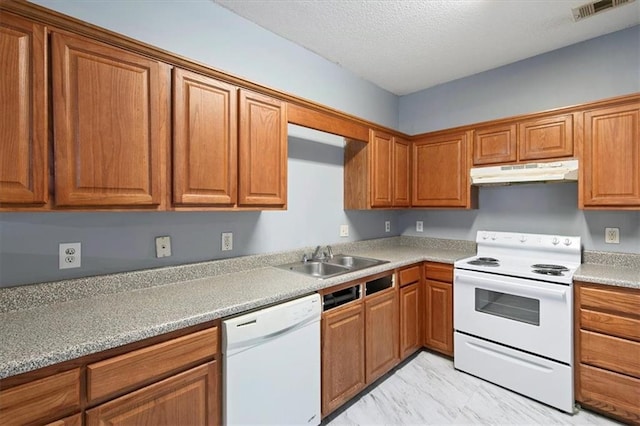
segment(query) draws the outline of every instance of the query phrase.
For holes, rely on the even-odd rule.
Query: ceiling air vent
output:
[[[574,20],[577,21],[581,20],[599,13],[625,4],[634,2],[636,0],[601,0],[586,4],[576,8],[572,9]]]

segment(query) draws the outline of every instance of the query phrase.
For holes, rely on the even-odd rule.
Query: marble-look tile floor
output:
[[[452,360],[423,351],[386,377],[373,388],[346,407],[329,416],[323,421],[323,425],[331,426],[350,425],[489,425],[548,425],[553,424],[618,425],[618,423],[589,411],[581,410],[572,416],[467,374],[454,370]]]

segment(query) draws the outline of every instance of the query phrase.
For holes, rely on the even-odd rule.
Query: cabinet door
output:
[[[583,155],[581,167],[583,170],[580,207],[635,207],[640,206],[640,105],[636,103],[616,107],[604,108],[586,112],[584,116]]]
[[[287,200],[286,188],[287,178],[287,129],[286,104],[280,100],[245,90],[240,90],[239,168],[239,204],[245,206],[262,206],[285,207]]]
[[[517,151],[516,124],[510,125],[503,125],[475,131],[474,135],[473,154],[473,165],[482,165],[515,162],[517,159]]]
[[[365,327],[363,306],[360,302],[349,306],[341,307],[323,314],[322,323],[322,411],[323,417],[330,413],[359,392],[365,385]]]
[[[425,331],[425,346],[450,356],[453,356],[453,305],[452,284],[430,280],[426,280],[426,297],[425,304],[426,308]]]
[[[470,207],[471,203],[469,195],[469,176],[467,142],[467,133],[457,133],[436,138],[415,141],[413,147],[413,170],[412,207]]]
[[[411,155],[411,147],[410,142],[394,137],[393,150],[393,199],[392,203],[394,207],[408,207],[411,203]]]
[[[166,169],[169,120],[168,94],[170,77],[168,65],[110,46],[77,36],[52,33],[52,54],[55,173],[56,206],[120,206],[156,208],[160,205],[166,192]]]
[[[218,392],[217,362],[213,361],[174,376],[86,411],[86,422],[87,426],[110,425],[114,426],[143,424],[156,425],[210,425],[219,424],[219,417],[217,404]]]
[[[402,359],[407,357],[422,347],[421,329],[420,300],[420,283],[418,282],[400,288],[400,355]]]
[[[564,115],[537,119],[520,122],[518,130],[519,160],[530,160],[547,159],[563,157],[569,157],[573,155],[573,114]]]
[[[182,69],[175,69],[173,75],[173,101],[174,127],[173,150],[173,204],[211,206],[232,206],[236,204],[237,186],[237,88],[221,81]]]
[[[397,292],[393,289],[370,297],[365,302],[366,340],[366,382],[371,383],[394,366],[399,360],[399,320]]]
[[[2,92],[2,112],[0,116],[0,205],[41,205],[46,203],[48,199],[47,113],[46,44],[45,26],[0,11],[0,56],[2,60],[2,72],[0,76],[0,84]]]
[[[371,207],[390,207],[393,203],[393,162],[394,142],[392,136],[378,131],[370,130],[369,150],[370,152],[370,181]]]

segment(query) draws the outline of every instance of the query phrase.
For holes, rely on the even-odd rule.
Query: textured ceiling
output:
[[[640,23],[640,1],[636,1],[574,23],[571,9],[588,2],[568,0],[213,0],[218,4],[293,42],[306,48],[393,93],[403,95],[424,89],[635,25]]]

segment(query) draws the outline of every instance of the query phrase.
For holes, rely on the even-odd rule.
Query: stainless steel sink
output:
[[[360,257],[352,256],[351,255],[339,254],[330,259],[327,259],[326,262],[343,266],[348,268],[355,269],[360,269],[378,265],[388,262],[376,259]]]
[[[301,261],[277,266],[278,268],[318,278],[328,278],[351,272],[386,263],[389,261],[354,256],[343,254],[338,254],[324,260]]]

